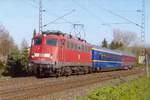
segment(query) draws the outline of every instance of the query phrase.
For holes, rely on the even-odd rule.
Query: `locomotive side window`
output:
[[[88,52],[88,47],[86,45],[86,52]]]
[[[72,42],[71,44],[71,49],[75,48],[74,47],[74,44]]]
[[[88,46],[86,46],[85,51],[86,52],[88,52]]]
[[[84,45],[81,46],[81,51],[84,52]]]
[[[67,48],[69,48],[69,41],[67,41]]]
[[[91,48],[89,46],[88,48],[88,52],[90,52]]]
[[[75,44],[75,50],[77,50],[77,44]]]
[[[41,38],[37,38],[35,39],[34,40],[34,45],[40,45],[42,41],[42,39]]]
[[[71,43],[73,42],[68,41],[67,43],[67,47],[68,49],[72,49],[73,44]]]
[[[57,45],[57,40],[55,39],[46,39],[46,45],[55,46]]]
[[[72,46],[70,45],[73,43],[69,42],[69,48],[70,50]]]
[[[79,51],[81,48],[79,43],[78,48]]]
[[[58,41],[58,45],[60,46],[64,46],[65,44],[65,40],[61,39],[63,40]]]

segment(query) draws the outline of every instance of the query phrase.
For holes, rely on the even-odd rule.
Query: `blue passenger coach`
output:
[[[108,70],[121,69],[122,67],[122,62],[123,64],[122,59],[122,54],[108,49],[100,48],[92,48],[92,66],[93,70]]]

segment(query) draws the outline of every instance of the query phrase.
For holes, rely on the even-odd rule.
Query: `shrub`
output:
[[[3,69],[5,65],[3,61],[1,59],[0,62],[0,70],[2,70]]]
[[[122,84],[118,86],[108,86],[100,88],[97,89],[93,91],[86,96],[82,98],[80,97],[76,98],[79,100],[150,100],[149,91],[150,93],[150,78],[144,77],[136,80],[135,80]]]

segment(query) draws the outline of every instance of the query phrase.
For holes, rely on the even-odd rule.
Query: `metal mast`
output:
[[[39,34],[42,34],[42,0],[39,0]]]
[[[148,63],[147,59],[148,61],[147,57],[148,59],[145,45],[145,0],[142,0],[142,6],[141,19],[141,27],[142,25],[141,32],[141,40],[144,46],[143,46],[142,50],[142,54],[145,58],[145,64],[147,77],[149,77],[149,72]]]
[[[142,54],[144,57],[145,53],[145,0],[142,0],[142,5],[141,18],[141,27],[142,25],[141,32],[141,40],[144,46],[142,49]]]

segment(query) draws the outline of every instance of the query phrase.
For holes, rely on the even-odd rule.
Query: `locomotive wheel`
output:
[[[56,69],[56,78],[62,76],[62,69],[58,68],[60,69]]]
[[[85,74],[89,73],[89,67],[84,67],[84,72]]]
[[[39,78],[41,78],[45,77],[45,74],[43,73],[42,68],[38,67],[37,70],[36,76]]]
[[[85,74],[85,69],[82,65],[80,68],[79,66],[79,70],[78,74],[81,75]]]
[[[92,73],[92,68],[91,67],[87,67],[89,68],[89,73]]]
[[[70,76],[72,73],[72,71],[70,67],[66,67],[65,70],[65,74],[64,72],[65,76]]]
[[[27,68],[27,73],[28,75],[32,75],[35,74],[32,69],[28,66],[27,66],[26,70]]]

